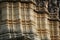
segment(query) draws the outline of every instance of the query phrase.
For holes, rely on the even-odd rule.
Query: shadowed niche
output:
[[[30,40],[32,39],[22,36],[20,37],[19,37],[8,39],[9,40]]]

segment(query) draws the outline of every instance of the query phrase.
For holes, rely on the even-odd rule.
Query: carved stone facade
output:
[[[60,40],[60,21],[59,16],[60,18],[59,11],[59,5],[56,4],[60,4],[58,2],[60,1],[56,0],[21,0],[17,1],[19,0],[15,1],[10,1],[4,2],[4,0],[2,1],[0,1],[0,40]]]

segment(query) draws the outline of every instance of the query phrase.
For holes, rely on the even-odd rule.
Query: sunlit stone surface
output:
[[[59,16],[60,12],[60,1],[58,0],[0,0],[0,40],[60,40],[60,14]]]

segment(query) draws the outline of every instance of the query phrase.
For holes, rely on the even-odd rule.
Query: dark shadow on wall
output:
[[[8,39],[6,40],[32,40],[26,37],[22,36],[20,37],[19,37]]]

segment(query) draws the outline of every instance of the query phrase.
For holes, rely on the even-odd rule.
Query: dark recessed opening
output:
[[[0,22],[2,18],[2,11],[0,7]]]

